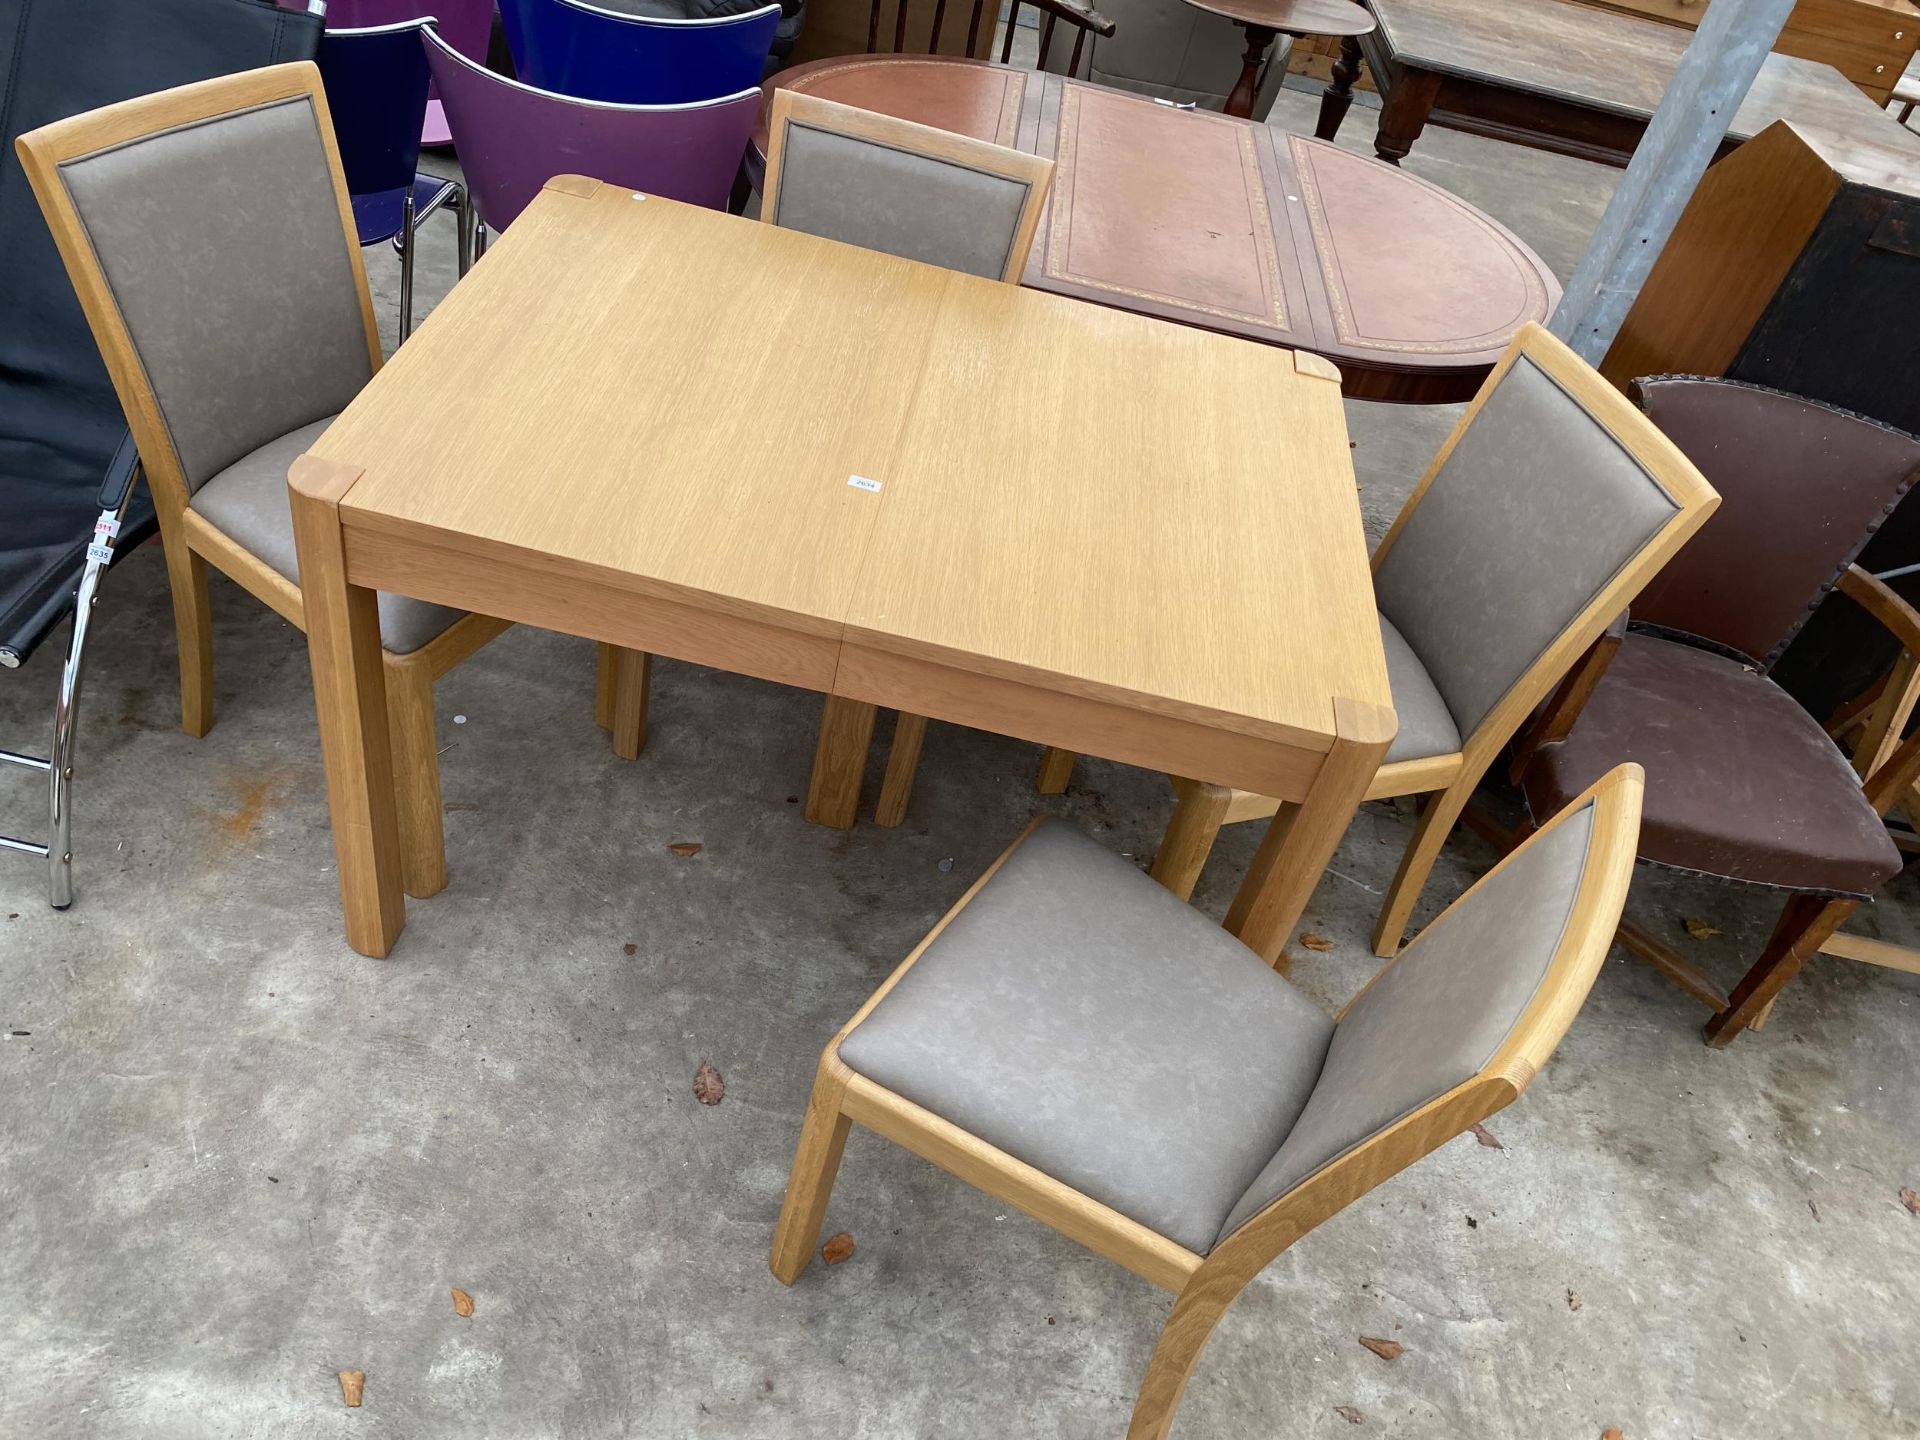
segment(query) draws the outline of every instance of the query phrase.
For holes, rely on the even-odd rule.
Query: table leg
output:
[[[1240,118],[1250,118],[1257,89],[1261,62],[1277,33],[1273,28],[1248,24],[1244,26],[1247,39],[1242,72],[1235,86],[1225,102],[1223,113]]]
[[[1376,153],[1380,159],[1397,166],[1408,153],[1424,129],[1438,94],[1441,78],[1437,73],[1405,70],[1389,94],[1383,97],[1383,107],[1375,142]]]
[[[1353,101],[1353,86],[1358,77],[1363,54],[1358,37],[1342,37],[1339,56],[1333,64],[1330,81],[1323,91],[1315,135],[1317,139],[1330,142],[1335,140]]]
[[[318,721],[347,938],[353,949],[375,958],[387,956],[405,923],[401,854],[375,591],[348,584],[337,504],[361,473],[356,468],[302,456],[291,470],[289,489]]]
[[[1226,916],[1225,927],[1277,968],[1284,969],[1285,949],[1294,929],[1374,777],[1395,733],[1398,721],[1390,709],[1340,699],[1335,702],[1335,742],[1303,801],[1280,806]]]
[[[838,828],[851,828],[855,820],[877,709],[875,705],[829,694],[825,699],[805,814],[811,822]]]

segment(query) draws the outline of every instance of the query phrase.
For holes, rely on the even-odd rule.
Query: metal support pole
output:
[[[1609,349],[1653,265],[1794,6],[1794,0],[1715,0],[1705,13],[1548,327],[1590,363],[1597,365]]]

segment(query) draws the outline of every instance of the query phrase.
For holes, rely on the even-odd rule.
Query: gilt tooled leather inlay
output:
[[[780,82],[783,86],[841,103],[1009,147],[1015,146],[1027,72],[988,65],[959,65],[948,59],[915,59],[888,55],[825,66]]]
[[[1287,138],[1338,338],[1343,344],[1408,354],[1456,355],[1500,351],[1522,323],[1545,320],[1552,302],[1535,263],[1503,230],[1464,202],[1401,171],[1319,142],[1291,135]]]
[[[1253,126],[1200,111],[1181,114],[1182,124],[1168,125],[1168,113],[1149,99],[1069,82],[1062,87],[1055,153],[1056,169],[1044,274],[1061,282],[1285,331],[1289,324]]]

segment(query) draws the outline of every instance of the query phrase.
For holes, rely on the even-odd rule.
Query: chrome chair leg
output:
[[[49,757],[49,807],[48,872],[49,899],[53,908],[65,910],[72,903],[72,820],[71,803],[78,712],[86,644],[92,612],[97,602],[97,581],[103,567],[90,563],[81,581],[75,609],[71,640],[63,667],[56,705],[52,745]]]
[[[399,340],[402,344],[409,338],[412,327],[412,309],[415,238],[415,222],[413,200],[410,193],[405,201],[400,254],[400,307]]]
[[[463,188],[447,203],[454,209],[457,226],[457,276],[463,278],[470,270],[473,260],[473,234],[470,218],[472,210],[471,200]]]
[[[484,255],[488,242],[488,228],[485,223],[479,216],[477,207],[470,204],[468,214],[471,238],[469,244],[471,263],[477,263]]]

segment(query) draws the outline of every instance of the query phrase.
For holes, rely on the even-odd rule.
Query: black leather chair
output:
[[[0,289],[8,312],[0,330],[0,668],[18,668],[70,615],[75,617],[56,708],[52,749],[45,759],[0,749],[0,762],[45,771],[49,779],[48,833],[45,841],[0,837],[0,848],[47,858],[50,902],[59,909],[71,902],[70,804],[75,720],[88,618],[100,573],[154,532],[153,508],[136,484],[138,464],[113,387],[13,148],[17,135],[56,120],[143,94],[259,66],[315,56],[322,19],[261,0],[0,0]]]

